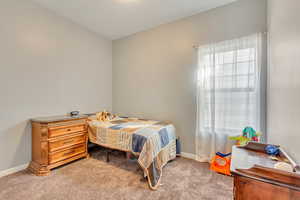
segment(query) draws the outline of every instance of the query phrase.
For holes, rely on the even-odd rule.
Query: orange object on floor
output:
[[[225,157],[219,156],[221,155],[216,155],[212,160],[211,164],[210,169],[219,173],[220,173],[231,176],[230,169],[231,158]]]

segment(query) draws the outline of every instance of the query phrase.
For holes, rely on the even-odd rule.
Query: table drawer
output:
[[[85,152],[86,150],[86,148],[85,143],[80,145],[73,147],[72,148],[49,154],[49,164],[52,164],[60,161],[74,156]]]
[[[49,128],[49,138],[50,138],[66,135],[72,133],[73,133],[79,132],[86,131],[86,125],[84,124],[80,124],[82,125],[77,125],[61,127],[53,127]]]
[[[49,144],[49,151],[52,152],[69,147],[74,145],[79,144],[86,142],[86,135],[87,134],[83,133],[80,135],[76,135],[65,138],[60,139],[58,140],[50,141]]]

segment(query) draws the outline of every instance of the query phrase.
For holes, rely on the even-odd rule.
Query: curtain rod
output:
[[[201,46],[199,45],[193,45],[192,48],[197,49]],[[267,32],[260,32],[264,35],[267,35],[269,33]]]

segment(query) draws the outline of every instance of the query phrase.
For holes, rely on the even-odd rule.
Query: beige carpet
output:
[[[92,158],[77,161],[65,166],[53,170],[50,176],[46,177],[38,177],[31,174],[25,170],[2,178],[0,178],[0,199],[13,200],[94,200],[111,200],[109,199],[124,200],[138,199],[147,200],[154,200],[158,199],[165,200],[186,200],[199,199],[204,200],[208,199],[215,200],[227,200],[232,199],[232,178],[211,172],[208,168],[208,164],[199,163],[188,159],[179,158],[169,164],[164,168],[162,182],[163,185],[156,191],[149,190],[147,183],[142,177],[142,172],[139,170],[136,162],[126,160],[123,155],[117,152],[113,153],[110,163],[105,163],[105,154],[101,151],[97,150],[92,153]]]

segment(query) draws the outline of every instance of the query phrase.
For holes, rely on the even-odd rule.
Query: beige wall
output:
[[[31,134],[28,119],[34,117],[61,114],[74,110],[80,110],[84,112],[92,112],[106,108],[111,109],[112,96],[111,57],[111,41],[102,38],[60,17],[27,1],[11,0],[0,0],[0,171],[20,165],[28,163],[31,157]]]
[[[278,0],[269,0],[268,12],[269,22],[270,46],[269,86],[268,99],[268,134],[269,142],[279,144],[289,151],[290,154],[300,162],[300,133],[299,129],[300,123],[300,45],[300,11],[299,13],[300,4],[300,0],[290,0],[286,1]]]
[[[195,152],[194,140],[196,120],[196,51],[191,47],[196,44],[203,44],[230,39],[258,32],[265,32],[267,27],[266,12],[267,6],[265,0],[240,0],[238,2],[203,13],[165,25],[121,39],[113,41],[113,111],[124,115],[137,116],[162,120],[170,120],[175,124],[178,134],[181,138],[184,152],[191,153]]]

